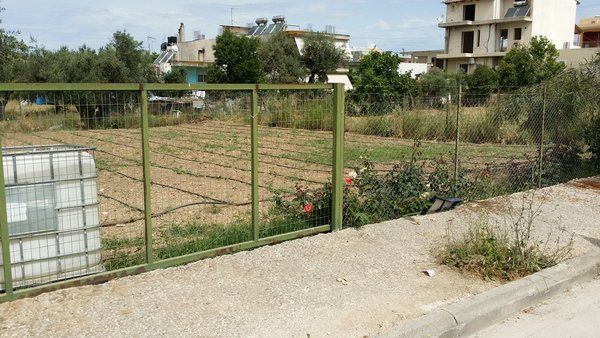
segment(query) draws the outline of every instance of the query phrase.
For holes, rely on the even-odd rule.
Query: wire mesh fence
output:
[[[587,114],[597,114],[599,99],[587,97],[595,103],[582,109],[578,97],[549,86],[508,91],[484,90],[463,92],[461,87],[433,95],[399,95],[390,89],[380,93],[348,92],[345,99],[342,85],[279,86],[275,85],[152,85],[6,85],[0,86],[3,183],[5,193],[0,194],[0,210],[2,257],[10,257],[10,264],[4,264],[0,283],[7,299],[28,293],[28,287],[75,277],[106,278],[189,262],[197,259],[339,228],[357,226],[422,213],[432,207],[433,197],[477,200],[549,185],[599,173],[593,148],[574,135],[586,132]]]
[[[354,226],[427,212],[436,198],[446,199],[478,200],[551,185],[586,176],[597,175],[600,171],[592,159],[594,155],[587,144],[579,137],[593,121],[592,116],[600,111],[598,93],[586,98],[552,84],[523,89],[471,88],[467,91],[461,85],[433,95],[398,95],[390,88],[381,89],[371,93],[355,92],[347,94],[345,163],[348,186],[345,195],[344,226]],[[589,99],[594,103],[584,105]]]
[[[71,278],[121,271],[127,273],[184,263],[191,260],[329,230],[332,221],[330,201],[335,192],[332,188],[333,85],[275,86],[262,90],[253,85],[225,86],[199,86],[200,90],[191,90],[186,86],[153,85],[146,88],[84,85],[42,86],[44,90],[32,90],[28,85],[14,90],[9,86],[0,92],[3,170],[5,183],[6,224],[2,223],[3,244],[8,243],[2,257],[10,257],[10,264],[3,264],[2,287],[9,297],[29,287]],[[308,201],[316,190],[326,191],[320,202]]]

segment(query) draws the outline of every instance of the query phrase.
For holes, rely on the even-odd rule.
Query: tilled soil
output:
[[[360,337],[385,332],[387,328],[429,312],[441,306],[495,287],[496,283],[483,281],[480,277],[465,275],[436,263],[435,255],[448,237],[459,236],[483,214],[505,226],[523,204],[525,192],[478,203],[470,203],[449,212],[400,220],[301,239],[237,254],[205,260],[184,266],[120,279],[101,285],[68,289],[0,305],[0,329],[3,336],[131,336],[296,337]],[[599,249],[600,229],[600,194],[597,177],[543,189],[534,195],[534,202],[541,212],[535,220],[535,235],[542,241],[551,232],[566,242],[573,236],[573,256]],[[430,278],[422,272],[426,269],[435,269],[436,275]]]

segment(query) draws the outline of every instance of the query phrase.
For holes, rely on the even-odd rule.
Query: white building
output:
[[[446,20],[438,25],[445,30],[445,49],[443,54],[438,55],[438,59],[444,59],[444,69],[454,73],[461,69],[467,72],[471,72],[479,65],[497,66],[504,55],[516,45],[529,43],[532,37],[544,35],[559,49],[568,49],[572,47],[576,15],[576,10],[579,0],[443,0],[447,7]]]
[[[208,67],[215,62],[214,48],[217,39],[207,39],[201,34],[195,34],[194,40],[186,40],[185,25],[181,23],[177,36],[170,37],[161,46],[161,53],[154,63],[160,75],[170,72],[174,68],[184,68],[188,84],[205,83],[206,81]],[[257,18],[255,26],[244,26],[222,25],[220,30],[229,31],[241,36],[266,39],[273,34],[283,32],[293,39],[300,53],[302,53],[304,42],[304,37],[312,31],[307,29],[303,30],[287,23],[284,16],[274,16],[271,24],[267,18]],[[349,46],[350,35],[336,34],[334,26],[328,26],[324,32],[328,37],[332,38],[336,46],[344,51],[346,59],[350,60],[353,56]],[[343,83],[348,91],[353,88],[348,76],[349,68],[340,68],[328,75],[328,83]]]

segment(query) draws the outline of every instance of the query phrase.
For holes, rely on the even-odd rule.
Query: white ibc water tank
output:
[[[53,145],[49,146],[19,147],[3,148],[3,169],[5,184],[13,283],[15,287],[28,286],[100,272],[104,270],[101,264],[101,253],[100,228],[96,180],[97,175],[94,158],[92,154],[93,149],[79,146]],[[4,290],[4,277],[0,273],[0,288]],[[4,260],[0,251],[0,270]]]

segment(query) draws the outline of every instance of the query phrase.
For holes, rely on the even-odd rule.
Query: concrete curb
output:
[[[474,334],[487,327],[506,319],[527,308],[536,305],[575,284],[590,280],[600,275],[600,251],[567,261],[517,281],[509,283],[462,301],[443,307],[406,324],[391,329],[380,336],[384,337],[456,337]]]

